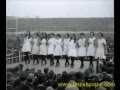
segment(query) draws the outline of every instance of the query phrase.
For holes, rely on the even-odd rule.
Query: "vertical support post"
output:
[[[18,54],[19,58],[19,63],[21,60],[21,52],[19,50],[19,56]]]

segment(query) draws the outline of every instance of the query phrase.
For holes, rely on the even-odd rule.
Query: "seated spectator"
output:
[[[50,86],[45,89],[47,90],[55,90]]]
[[[30,86],[26,85],[26,77],[27,77],[25,73],[23,74],[21,74],[20,79],[20,84],[13,89],[16,90],[32,90],[32,88]]]
[[[44,68],[44,73],[47,74],[48,74],[49,70],[48,68]]]
[[[20,78],[19,78],[14,81],[14,85],[12,86],[17,87],[19,84],[20,86],[21,80],[20,82]]]
[[[33,85],[32,79],[34,78],[29,78],[31,77],[27,78],[26,83],[26,85],[30,86],[32,89]]]
[[[13,83],[13,79],[12,74],[11,72],[7,72],[7,90],[12,90],[13,86],[12,87]]]
[[[74,85],[75,86],[69,86],[69,85],[64,89],[67,90],[79,90],[79,88],[78,87]],[[70,80],[69,83],[76,83],[76,81],[74,80]]]

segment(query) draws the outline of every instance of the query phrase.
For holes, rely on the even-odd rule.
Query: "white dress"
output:
[[[34,38],[33,41],[32,54],[34,54],[38,55],[39,54],[39,50],[38,41],[39,39],[38,38]]]
[[[31,43],[32,39],[27,37],[25,39],[24,37],[23,47],[22,48],[22,52],[31,52],[32,47]]]
[[[61,56],[62,54],[62,39],[55,39],[55,45],[54,56]]]
[[[89,44],[87,52],[87,56],[95,56],[95,39],[97,38],[93,37],[91,38],[89,38],[88,42]]]
[[[71,57],[77,57],[77,51],[76,46],[76,42],[73,41],[75,40],[71,40],[70,42],[69,40],[68,49],[68,56]]]
[[[71,39],[64,39],[63,44],[63,55],[68,55],[68,48],[69,40]]]
[[[97,45],[95,58],[98,59],[96,58],[102,59],[106,59],[105,52],[104,54],[105,49],[104,51],[104,45],[103,44],[107,45],[106,44],[106,40],[103,38],[99,39],[97,39]]]
[[[78,55],[79,57],[83,57],[86,56],[86,49],[85,45],[86,39],[84,37],[83,39],[79,39],[78,42],[79,47],[78,50]]]
[[[48,49],[47,53],[48,55],[53,54],[54,54],[55,42],[55,38],[50,38],[48,41]]]
[[[46,39],[42,39],[41,41],[40,50],[39,54],[42,55],[47,55],[47,47],[46,43],[47,45],[47,40]]]

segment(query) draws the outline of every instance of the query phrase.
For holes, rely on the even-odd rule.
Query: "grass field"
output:
[[[111,38],[112,42],[114,42],[114,18],[27,18],[11,17],[7,16],[6,19],[6,44],[7,54],[9,51],[9,53],[13,50],[14,52],[14,49],[19,50],[19,48],[23,41],[25,31],[31,31],[32,34],[36,32],[42,32],[51,33],[51,32],[56,34],[59,33],[60,33],[62,38],[65,33],[70,33],[70,35],[74,33],[75,34],[77,39],[79,38],[81,32],[85,33],[85,38],[88,38],[89,36],[89,32],[91,31],[95,32],[95,37],[97,37],[98,33],[99,32],[103,32],[106,39]],[[17,25],[17,29],[16,28]],[[16,23],[17,21],[17,24]]]

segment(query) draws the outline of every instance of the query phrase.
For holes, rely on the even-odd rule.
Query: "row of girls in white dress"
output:
[[[90,61],[90,66],[94,67],[93,66],[93,62],[94,58],[97,59],[106,59],[105,52],[106,54],[106,41],[104,37],[103,39],[103,33],[98,33],[98,37],[97,38],[94,36],[94,32],[90,32],[90,36],[88,40],[85,37],[83,32],[82,34],[81,32],[80,37],[77,41],[76,39],[76,36],[74,34],[70,36],[67,33],[64,38],[63,40],[60,35],[60,34],[55,35],[52,33],[51,32],[49,39],[46,33],[41,34],[39,38],[38,32],[36,35],[35,33],[33,38],[30,37],[30,32],[28,33],[24,39],[23,48],[22,46],[22,51],[25,55],[25,62],[29,61],[30,64],[30,62],[28,54],[31,53],[33,56],[33,65],[35,60],[37,60],[37,63],[39,63],[38,57],[40,56],[42,58],[41,63],[42,65],[44,61],[45,65],[47,63],[45,58],[47,55],[50,60],[50,66],[53,66],[54,64],[54,59],[56,59],[56,66],[58,66],[60,65],[59,60],[63,55],[66,60],[65,62],[65,66],[69,66],[69,57],[71,60],[71,67],[74,67],[74,61],[77,57],[80,61],[81,59],[81,64],[80,68],[83,68],[84,66],[84,59],[87,57],[89,57]]]

